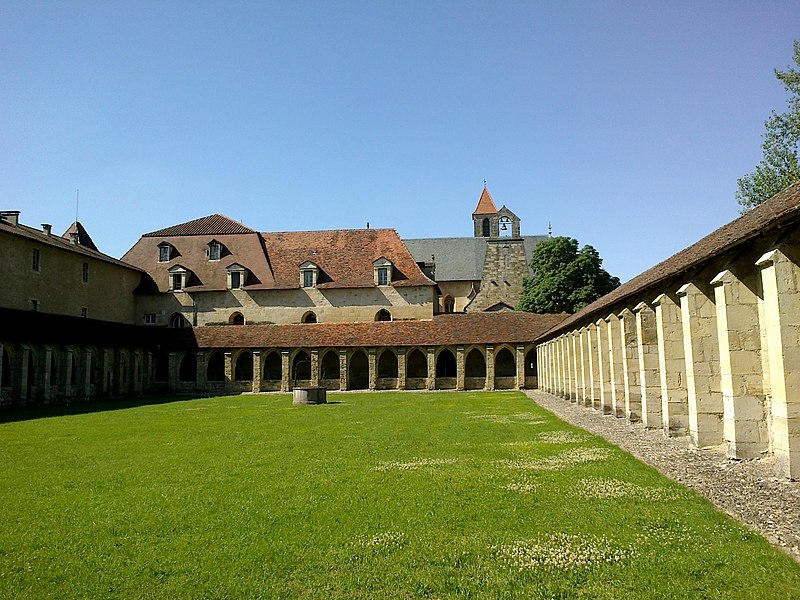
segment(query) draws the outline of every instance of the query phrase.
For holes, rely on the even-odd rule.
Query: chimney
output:
[[[79,234],[76,232],[71,232],[70,235],[70,239],[72,244],[75,245],[79,245]]]
[[[52,225],[50,224],[43,223],[42,225],[42,229],[44,233],[46,236],[50,236],[51,234],[52,229]]]
[[[10,224],[15,226],[19,224],[19,219],[20,211],[0,211],[0,220],[4,221]]]

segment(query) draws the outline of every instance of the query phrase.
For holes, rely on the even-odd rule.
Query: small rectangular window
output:
[[[39,272],[41,268],[41,263],[40,250],[34,247],[32,254],[32,270]]]
[[[167,245],[159,246],[159,262],[168,262],[170,259],[170,247]]]
[[[87,318],[88,316],[88,308],[86,307],[82,307],[81,310],[81,317],[83,318]]]
[[[156,313],[146,313],[144,316],[144,323],[147,325],[155,325],[156,323]]]
[[[221,248],[219,243],[212,243],[209,247],[209,260],[219,260],[221,253]]]
[[[303,270],[303,287],[313,287],[314,283],[314,274],[312,270]]]
[[[31,311],[36,312],[37,312],[39,308],[39,304],[38,300],[34,299],[32,299],[31,302]]]
[[[183,286],[183,274],[172,274],[172,291],[178,291],[182,290]]]
[[[231,271],[230,275],[231,279],[231,289],[241,289],[241,273],[237,271]]]
[[[384,286],[388,284],[389,279],[388,272],[388,267],[379,267],[378,270],[378,285]]]
[[[88,283],[89,279],[89,263],[85,262],[84,262],[82,268],[82,280],[84,283]]]

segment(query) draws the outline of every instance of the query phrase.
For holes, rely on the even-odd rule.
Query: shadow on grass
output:
[[[14,406],[0,409],[0,424],[52,417],[87,414],[101,412],[120,410],[139,407],[195,400],[197,396],[143,396],[130,398],[110,399],[100,401],[32,406]]]

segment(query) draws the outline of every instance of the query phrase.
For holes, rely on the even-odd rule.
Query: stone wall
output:
[[[468,312],[485,310],[501,303],[513,308],[517,306],[522,290],[523,279],[529,275],[528,258],[525,252],[524,240],[520,238],[487,239],[487,245],[482,278],[479,291],[475,297],[465,308]]]

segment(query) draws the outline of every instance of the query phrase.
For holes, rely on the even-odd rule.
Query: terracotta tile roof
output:
[[[537,314],[517,312],[501,313],[476,313],[441,315],[425,321],[409,321],[230,326],[205,326],[191,329],[197,348],[231,348],[242,347],[255,348],[394,347],[518,343],[528,343],[540,336],[554,325],[565,318],[565,314]],[[191,340],[183,340],[183,345]]]
[[[612,305],[620,303],[705,262],[739,245],[767,232],[800,220],[800,181],[752,210],[723,226],[694,244],[637,276],[565,320],[541,337],[541,341],[572,328],[575,324],[586,321],[594,313],[608,313]],[[647,298],[648,302],[654,298]]]
[[[191,236],[198,235],[227,235],[232,234],[255,233],[255,231],[232,219],[220,214],[215,214],[144,234],[144,237]]]
[[[343,230],[267,233],[263,235],[274,273],[277,288],[299,288],[299,266],[309,260],[321,269],[317,287],[322,289],[374,287],[374,268],[372,262],[380,258],[386,258],[394,265],[393,286],[408,286],[435,285],[422,272],[411,254],[394,229],[357,229]]]
[[[78,235],[78,241],[79,245],[98,251],[98,249],[87,231],[79,221],[75,221],[64,233],[62,237],[70,241],[73,233]]]
[[[496,214],[498,211],[490,193],[486,187],[484,187],[478,203],[473,215],[485,215]]]

